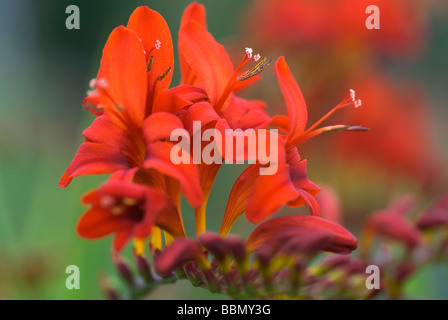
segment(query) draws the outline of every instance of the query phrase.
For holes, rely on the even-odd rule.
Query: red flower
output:
[[[373,212],[369,217],[365,225],[363,236],[363,253],[367,253],[375,236],[382,236],[402,243],[409,247],[414,247],[420,243],[421,239],[420,231],[406,219],[403,213],[395,211],[391,209],[386,209]]]
[[[84,131],[85,142],[81,145],[76,155],[60,181],[60,187],[67,187],[73,178],[80,175],[113,173],[131,180],[137,174],[136,179],[155,185],[177,199],[180,195],[177,184],[164,181],[173,178],[179,182],[190,204],[196,207],[202,203],[202,193],[199,185],[198,168],[194,165],[174,165],[170,159],[170,152],[173,144],[167,141],[173,129],[183,128],[181,121],[171,113],[171,101],[165,93],[169,86],[171,78],[170,70],[173,64],[173,52],[171,36],[165,21],[158,13],[146,7],[141,7],[136,9],[129,19],[128,27],[117,27],[111,34],[105,46],[97,79],[94,83],[96,91],[92,92],[87,99],[88,104],[96,103],[94,111],[99,115],[88,129]]]
[[[200,120],[204,127],[215,127],[222,132],[227,129],[249,129],[266,127],[269,123],[288,129],[289,121],[281,117],[271,121],[263,109],[262,104],[237,98],[233,93],[242,87],[238,84],[259,74],[264,63],[247,72],[239,74],[244,66],[255,57],[249,48],[240,65],[234,70],[229,58],[223,47],[206,31],[204,7],[194,3],[185,10],[179,35],[179,48],[183,82],[190,85],[202,85],[210,103],[202,102],[188,108],[183,115],[185,127],[194,120]],[[269,178],[260,177],[258,173],[259,164],[251,166],[241,175],[232,190],[221,228],[220,235],[227,234],[236,218],[245,211],[249,220],[255,223],[261,221],[276,211],[283,205],[287,203],[293,206],[309,204],[315,214],[319,214],[318,206],[313,197],[320,189],[306,178],[306,161],[301,161],[296,149],[284,153],[285,138],[278,136],[278,142],[280,151],[278,172]],[[287,150],[319,133],[330,130],[341,129],[339,126],[313,131],[304,132],[307,116],[306,107],[297,84],[293,81],[289,71],[285,72],[284,62],[278,62],[276,68],[283,89],[288,100],[288,110],[291,120],[291,128],[286,139]],[[200,165],[201,177],[208,177],[205,179],[201,178],[204,194],[206,199],[220,165]],[[197,221],[201,221],[198,233],[205,231],[205,200],[204,205],[196,211]],[[269,188],[264,182],[269,179]]]
[[[216,127],[219,131],[227,128],[247,130],[259,128],[270,119],[264,110],[265,104],[259,101],[249,101],[235,96],[236,92],[251,84],[259,78],[257,74],[261,72],[263,65],[259,65],[254,71],[242,72],[242,68],[257,57],[247,51],[240,65],[235,69],[223,46],[216,42],[206,27],[204,7],[195,2],[187,7],[183,15],[179,35],[179,55],[182,77],[182,84],[176,92],[179,98],[194,104],[178,112],[183,121],[184,125],[191,135],[195,134],[191,126],[194,121],[201,121],[201,131]],[[198,234],[205,232],[205,209],[208,197],[217,173],[221,164],[202,164],[199,167],[201,185],[204,196],[203,205],[195,210],[196,220],[196,229]],[[184,88],[191,88],[185,92],[191,92],[193,86],[200,89],[195,95],[185,94]],[[225,146],[225,139],[221,142]]]
[[[156,226],[163,229],[168,232],[174,237],[185,237],[185,233],[176,207],[163,193],[151,187],[142,185],[119,181],[110,181],[99,188],[86,194],[82,200],[83,204],[91,205],[91,207],[81,218],[77,227],[78,234],[82,237],[89,239],[96,239],[114,233],[115,235],[113,246],[115,250],[122,250],[131,237],[135,237],[137,241],[136,248],[139,253],[142,253],[143,247],[141,241],[150,235],[152,228]]]
[[[258,176],[257,165],[252,165],[239,177],[232,190],[221,227],[220,235],[226,235],[237,218],[245,211],[247,219],[254,223],[260,222],[279,210],[285,204],[292,207],[296,207],[308,204],[313,215],[320,215],[320,208],[314,197],[321,189],[308,179],[306,168],[306,160],[301,160],[300,156],[296,147],[302,143],[322,133],[328,133],[333,131],[352,130],[365,130],[365,128],[352,126],[340,125],[318,128],[318,125],[336,111],[342,108],[350,106],[356,107],[360,105],[360,100],[355,100],[353,91],[338,105],[313,125],[306,129],[307,119],[307,108],[302,94],[283,57],[276,62],[275,68],[276,74],[286,102],[289,117],[277,116],[272,119],[269,124],[274,125],[287,132],[287,136],[279,138],[279,164],[277,172],[270,176]]]

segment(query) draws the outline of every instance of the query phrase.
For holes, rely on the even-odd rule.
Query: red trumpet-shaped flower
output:
[[[421,241],[421,234],[417,227],[411,224],[402,213],[389,209],[374,211],[369,217],[365,225],[365,228],[363,234],[363,250],[362,254],[366,254],[370,248],[375,236],[382,236],[402,243],[410,248],[417,246]]]
[[[168,89],[171,77],[170,71],[173,65],[173,52],[171,36],[165,21],[158,13],[146,7],[141,7],[136,9],[130,18],[127,27],[117,27],[111,34],[105,46],[97,79],[92,83],[96,90],[91,92],[85,102],[87,108],[92,109],[98,116],[89,128],[83,132],[85,139],[60,181],[60,187],[67,187],[74,177],[87,174],[101,174],[112,173],[123,176],[130,181],[134,176],[137,180],[152,184],[165,191],[177,201],[180,196],[178,185],[180,184],[188,201],[196,207],[202,203],[202,193],[199,185],[198,170],[196,166],[183,164],[175,165],[169,160],[172,143],[168,142],[172,130],[183,127],[181,121],[171,113],[171,99],[164,93]],[[171,183],[169,179],[174,179],[177,183]]]
[[[96,239],[111,234],[115,234],[113,246],[115,250],[122,250],[128,241],[133,237],[136,239],[136,250],[141,254],[143,250],[142,240],[149,236],[153,227],[159,227],[170,233],[174,237],[185,237],[185,233],[179,217],[177,209],[170,199],[160,191],[151,187],[147,186],[120,181],[110,181],[99,188],[86,194],[82,200],[83,203],[92,206],[81,218],[77,227],[78,234],[82,237],[89,239]]]
[[[260,56],[253,54],[251,49],[247,48],[240,64],[235,69],[223,46],[215,41],[212,35],[207,31],[204,7],[195,2],[188,6],[183,15],[179,35],[179,55],[182,77],[182,83],[181,88],[190,88],[194,86],[200,90],[193,95],[185,95],[183,90],[171,90],[178,93],[178,98],[185,99],[195,104],[178,113],[183,120],[184,125],[191,135],[194,134],[192,127],[192,121],[201,121],[201,132],[209,128],[215,128],[223,133],[225,129],[255,129],[259,128],[270,119],[264,109],[265,103],[258,101],[249,101],[238,97],[234,94],[248,86],[259,79],[258,75],[268,63],[266,59],[259,61]],[[221,164],[199,164],[200,178],[204,199],[201,207],[195,209],[197,234],[205,232],[205,211],[207,200],[217,173]],[[258,62],[251,70],[243,72],[243,68],[253,61]],[[225,139],[221,142],[225,146]]]
[[[361,101],[355,99],[355,93],[351,89],[348,96],[339,104],[313,125],[306,129],[307,119],[307,109],[304,98],[299,87],[291,73],[283,57],[276,62],[275,69],[278,80],[287,105],[288,116],[276,116],[267,124],[276,126],[282,130],[287,132],[287,136],[280,136],[279,141],[279,149],[278,169],[276,173],[268,177],[259,176],[255,169],[256,165],[251,166],[239,177],[232,190],[221,227],[220,234],[227,235],[232,225],[244,211],[249,221],[256,223],[260,222],[274,213],[284,205],[295,207],[306,205],[310,207],[313,215],[320,216],[320,208],[314,197],[320,190],[318,186],[311,182],[308,178],[306,167],[306,160],[302,160],[296,147],[321,133],[329,133],[348,130],[367,130],[359,126],[336,125],[318,128],[320,124],[338,110],[349,106],[356,107],[361,106]]]

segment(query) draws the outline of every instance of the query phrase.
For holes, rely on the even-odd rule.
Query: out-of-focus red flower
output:
[[[378,72],[370,72],[353,77],[351,81],[358,84],[357,91],[363,98],[363,112],[346,113],[343,119],[350,123],[360,123],[372,129],[370,135],[363,135],[362,139],[355,135],[341,135],[335,139],[335,145],[334,154],[348,163],[352,162],[362,165],[367,165],[374,170],[378,168],[385,170],[390,174],[402,173],[417,180],[430,185],[440,178],[440,157],[431,139],[430,114],[420,90],[413,86],[402,86]]]
[[[81,218],[77,227],[77,231],[80,236],[89,239],[96,239],[113,233],[115,235],[113,246],[115,250],[122,250],[126,244],[132,237],[136,238],[136,250],[142,253],[143,247],[141,241],[150,235],[152,228],[156,226],[165,230],[170,233],[173,237],[185,237],[185,233],[176,207],[168,197],[158,190],[148,186],[119,181],[109,181],[109,182],[85,195],[82,200],[83,204],[92,206]]]
[[[341,206],[338,195],[334,189],[326,185],[322,187],[320,193],[316,195],[316,199],[319,204],[321,208],[322,216],[327,219],[336,223],[341,224],[342,220],[341,213]]]
[[[314,1],[310,0],[256,0],[250,8],[250,17],[246,19],[250,33],[259,43],[272,46],[273,45],[299,49],[309,46],[319,47],[323,49],[343,49],[348,50],[356,48],[356,50],[366,54],[370,51],[396,55],[412,54],[419,51],[424,45],[427,28],[424,17],[426,5],[425,1],[411,3],[405,0],[397,0],[393,1],[383,0],[362,1],[342,0],[337,1],[327,0]],[[371,5],[376,5],[380,10],[380,29],[368,30],[365,24],[370,13],[366,13],[366,8]]]
[[[383,236],[402,243],[409,247],[414,247],[420,243],[421,239],[421,235],[419,230],[409,222],[403,214],[399,212],[398,213],[392,210],[385,209],[373,212],[369,217],[365,225],[364,232],[363,245],[369,247],[374,236]]]

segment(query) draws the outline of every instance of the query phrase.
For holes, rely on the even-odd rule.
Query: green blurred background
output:
[[[102,299],[97,279],[102,272],[115,275],[109,254],[111,238],[93,242],[80,239],[75,233],[75,225],[84,208],[79,203],[80,195],[104,182],[105,177],[83,177],[78,179],[67,189],[58,189],[58,181],[82,141],[82,132],[94,118],[80,108],[90,79],[96,76],[103,47],[111,30],[118,25],[125,25],[131,13],[137,6],[146,5],[162,14],[168,22],[175,44],[182,12],[190,0],[128,1],[0,0],[0,244],[0,299]],[[436,114],[434,118],[437,140],[443,145],[448,137],[446,122],[448,112],[444,108],[448,99],[447,83],[448,65],[446,54],[448,50],[448,20],[445,15],[435,15],[430,25],[429,45],[423,56],[410,67],[413,74],[420,76],[434,103]],[[226,42],[241,29],[245,11],[254,2],[246,0],[209,1],[201,1],[206,6],[209,30],[219,41]],[[409,284],[409,296],[417,298],[448,298],[448,290],[445,281],[439,281],[440,274],[446,274],[446,264],[421,272]],[[219,174],[208,209],[209,228],[217,231],[235,175],[243,169],[225,167]],[[154,299],[209,299],[226,297],[208,294],[205,290],[192,288],[189,283],[181,282],[157,290],[148,297]],[[65,8],[72,4],[78,5],[81,15],[81,30],[66,30],[65,25]],[[81,268],[81,290],[66,290],[65,267],[74,264]],[[252,227],[242,220],[234,230],[248,232]],[[193,225],[192,213],[185,216],[186,224]],[[179,72],[176,68],[172,84],[178,83]]]

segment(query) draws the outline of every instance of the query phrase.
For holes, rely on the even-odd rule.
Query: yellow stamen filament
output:
[[[144,254],[145,248],[145,244],[144,239],[140,238],[134,238],[134,249],[136,254],[140,256]]]

